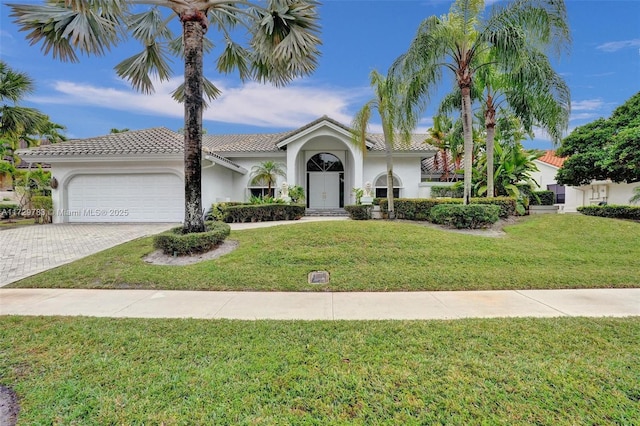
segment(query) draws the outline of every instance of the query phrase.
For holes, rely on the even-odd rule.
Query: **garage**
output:
[[[182,222],[184,218],[184,186],[181,178],[171,173],[129,173],[125,174],[93,174],[77,175],[71,178],[67,187],[67,207],[64,213],[70,223],[111,222]]]

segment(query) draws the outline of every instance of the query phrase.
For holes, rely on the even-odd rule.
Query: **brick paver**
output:
[[[5,230],[0,230],[0,287],[26,277],[73,261],[137,238],[161,232],[175,225],[169,224],[51,224],[48,225],[29,226]]]

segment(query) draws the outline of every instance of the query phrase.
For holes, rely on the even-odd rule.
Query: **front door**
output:
[[[307,163],[307,193],[308,207],[316,209],[330,209],[343,207],[344,191],[344,169],[341,161],[335,155],[328,153],[320,153],[311,157]]]
[[[309,207],[312,208],[323,209],[340,208],[340,172],[308,172],[308,181]]]

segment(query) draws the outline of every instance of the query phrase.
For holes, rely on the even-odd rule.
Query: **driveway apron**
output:
[[[129,241],[142,237],[155,234],[170,228],[176,224],[51,224],[28,226],[4,230],[0,230],[0,287],[38,273],[76,260]]]

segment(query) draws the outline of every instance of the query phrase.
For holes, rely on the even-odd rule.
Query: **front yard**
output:
[[[640,321],[636,319],[591,319],[577,318],[469,320],[410,322],[307,322],[164,320],[28,317],[0,317],[0,384],[14,388],[21,400],[20,424],[80,424],[84,425],[135,424],[177,425],[182,424],[261,425],[306,424],[328,425],[507,424],[511,425],[640,424]]]
[[[163,266],[147,264],[141,259],[153,250],[151,238],[140,239],[12,284],[14,287],[193,289],[199,290],[372,291],[455,290],[632,287],[640,285],[640,223],[636,222],[566,214],[529,217],[505,228],[506,236],[495,238],[459,234],[410,222],[361,221],[322,222],[232,232],[229,239],[239,241],[238,249],[217,259],[186,266]],[[330,285],[307,285],[307,273],[316,270],[330,271]]]

